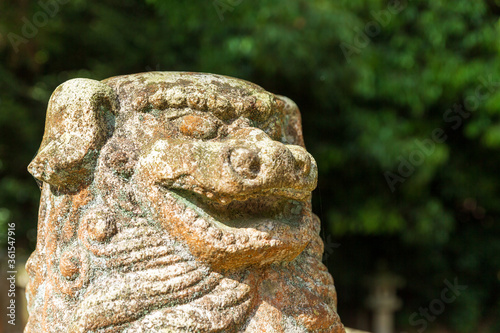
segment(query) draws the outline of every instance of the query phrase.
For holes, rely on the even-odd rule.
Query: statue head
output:
[[[72,79],[56,89],[49,102],[45,131],[40,149],[28,168],[34,177],[43,182],[37,248],[28,263],[30,282],[28,290],[30,321],[27,331],[50,332],[69,326],[68,332],[86,332],[111,328],[116,331],[135,332],[149,320],[158,332],[187,332],[193,329],[205,332],[253,332],[269,318],[280,317],[278,327],[285,329],[291,324],[306,331],[344,332],[336,314],[333,281],[321,262],[322,243],[318,236],[319,220],[311,211],[310,197],[317,181],[317,167],[313,157],[305,150],[298,108],[290,99],[272,94],[249,82],[217,75],[194,73],[155,72],[109,78],[101,82],[87,79]],[[209,320],[211,311],[220,315],[229,309],[238,316]],[[311,308],[301,310],[295,302],[297,297]],[[57,315],[47,313],[45,303],[50,303]],[[323,318],[308,313],[312,310],[323,312]]]

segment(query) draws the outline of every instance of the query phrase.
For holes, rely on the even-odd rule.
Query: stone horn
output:
[[[62,84],[53,92],[48,105],[44,135],[38,153],[28,167],[28,171],[37,179],[51,185],[59,191],[68,192],[74,192],[90,184],[100,148],[112,132],[114,125],[114,116],[117,112],[118,106],[116,95],[110,87],[98,81],[87,79],[73,79]]]

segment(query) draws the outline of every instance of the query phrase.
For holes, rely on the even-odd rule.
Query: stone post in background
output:
[[[379,273],[369,280],[370,290],[370,294],[367,300],[367,305],[373,312],[373,333],[394,333],[394,312],[400,308],[402,304],[401,300],[397,298],[396,290],[404,285],[403,280],[399,277],[385,271]]]

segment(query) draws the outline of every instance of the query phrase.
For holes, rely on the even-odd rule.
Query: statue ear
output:
[[[48,105],[44,135],[39,151],[28,167],[28,171],[37,179],[55,186],[59,189],[69,191],[75,191],[87,185],[91,182],[99,151],[106,138],[112,132],[114,120],[113,116],[118,108],[116,95],[110,87],[98,81],[87,79],[73,79],[62,84],[53,92]]]

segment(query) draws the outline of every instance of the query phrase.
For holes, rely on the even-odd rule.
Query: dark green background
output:
[[[0,2],[0,239],[5,249],[7,222],[17,223],[18,256],[34,250],[39,189],[25,169],[41,142],[46,105],[52,91],[65,80],[76,77],[102,79],[116,75],[154,70],[199,71],[223,74],[247,79],[273,92],[291,97],[302,110],[306,146],[319,162],[319,184],[314,197],[315,210],[322,220],[327,251],[325,261],[336,280],[339,297],[339,312],[347,324],[356,326],[355,315],[363,312],[367,295],[366,280],[382,267],[404,278],[407,284],[398,291],[404,305],[397,315],[397,329],[411,331],[423,327],[410,322],[411,314],[439,299],[447,278],[469,287],[428,325],[432,328],[447,328],[449,332],[500,332],[500,172],[500,0],[409,1],[347,0],[272,1],[228,0],[205,1],[59,0],[57,8],[48,1],[13,0]],[[392,189],[386,178],[394,180]]]

